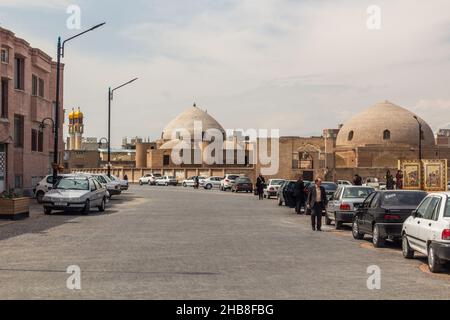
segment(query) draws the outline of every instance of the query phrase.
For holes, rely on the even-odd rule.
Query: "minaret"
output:
[[[72,110],[72,111],[69,115],[69,150],[82,150],[82,138],[84,131],[84,116],[79,107],[77,111]]]

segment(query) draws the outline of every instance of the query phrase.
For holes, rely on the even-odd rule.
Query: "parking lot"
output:
[[[184,299],[450,299],[450,272],[432,274],[428,272],[425,258],[410,260],[403,259],[400,245],[388,244],[386,248],[374,249],[370,241],[353,240],[349,226],[337,231],[331,226],[323,226],[323,232],[312,232],[309,217],[295,215],[293,209],[278,206],[275,199],[261,201],[249,194],[237,194],[215,190],[196,190],[192,188],[143,186],[132,185],[128,191],[110,201],[104,214],[93,210],[89,216],[58,213],[47,217],[38,205],[34,204],[31,219],[17,222],[0,222],[0,298],[60,299],[81,298]],[[73,265],[79,266],[81,271],[81,290],[67,289],[67,268]],[[372,266],[379,268],[381,289],[370,290],[367,284]]]

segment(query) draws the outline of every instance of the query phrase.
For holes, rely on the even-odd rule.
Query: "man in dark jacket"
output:
[[[296,212],[297,214],[301,214],[301,208],[306,206],[305,205],[306,200],[305,193],[305,185],[303,180],[300,176],[298,180],[295,184],[294,187],[294,195],[296,202]]]
[[[318,177],[315,181],[315,185],[311,187],[308,196],[307,206],[311,211],[312,231],[321,231],[322,221],[322,214],[328,202],[325,188],[321,184],[322,180]]]
[[[264,196],[265,180],[261,173],[257,178],[256,187],[259,198],[259,200],[264,200]]]
[[[356,186],[362,186],[362,179],[357,173],[354,178],[353,183]]]

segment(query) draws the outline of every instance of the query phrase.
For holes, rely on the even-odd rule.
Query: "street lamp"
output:
[[[419,126],[419,161],[423,160],[422,159],[422,140],[423,136],[422,129],[422,124],[419,120],[417,116],[414,116],[414,118],[417,122]]]
[[[74,39],[86,33],[94,30],[104,25],[106,23],[101,23],[87,30],[69,38],[62,42],[61,37],[58,37],[57,50],[57,62],[56,86],[55,119],[53,120],[54,130],[54,144],[53,175],[53,179],[54,183],[56,183],[58,172],[58,160],[59,128],[59,116],[60,94],[60,78],[61,60],[64,56],[64,52],[65,44],[69,41]]]
[[[132,83],[137,80],[139,78],[135,78],[131,80],[113,89],[112,90],[110,86],[109,88],[108,97],[108,145],[108,165],[107,163],[108,169],[108,177],[111,177],[111,148],[110,144],[111,138],[111,104],[113,99],[113,95],[115,91],[123,87]]]
[[[51,122],[52,132],[55,133],[55,130],[56,128],[54,120],[51,118],[45,118],[45,120],[44,118],[40,124],[39,123],[39,128],[40,132],[43,132],[44,130],[47,126],[45,123],[48,119]]]

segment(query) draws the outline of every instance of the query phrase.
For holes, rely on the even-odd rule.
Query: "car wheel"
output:
[[[383,247],[385,243],[385,239],[381,237],[380,233],[380,229],[377,223],[374,227],[373,229],[373,233],[372,240],[374,247],[378,248]]]
[[[402,238],[402,251],[404,258],[409,259],[413,259],[414,257],[414,250],[410,247],[409,242],[405,233]]]
[[[335,219],[335,228],[336,230],[340,230],[342,227],[342,221],[338,221],[336,215],[336,214],[334,215]]]
[[[140,186],[144,185],[143,184],[142,180],[140,180],[139,183]]]
[[[52,211],[52,209],[50,208],[44,208],[44,211],[45,215],[51,215]]]
[[[208,184],[204,187],[208,190],[211,190],[212,189],[212,185],[210,184]]]
[[[271,199],[271,196],[269,195],[268,194],[266,198],[269,200]]]
[[[185,183],[183,183],[183,187],[185,187],[186,189],[187,185],[186,183]]]
[[[166,181],[165,186],[169,186],[169,182],[168,184]]]
[[[40,205],[43,201],[43,198],[45,194],[44,192],[40,191],[38,193],[37,191],[36,198],[37,201]]]
[[[99,212],[104,212],[105,210],[106,204],[106,200],[104,197],[101,204],[98,208]]]
[[[356,218],[353,222],[352,229],[352,234],[354,238],[354,239],[361,240],[364,238],[364,233],[361,233],[359,230],[359,226],[358,221]]]
[[[332,221],[328,216],[328,215],[326,212],[325,219],[325,224],[329,226],[330,224],[331,226]]]
[[[86,202],[85,206],[82,211],[83,214],[88,215],[90,212],[90,200],[86,200]]]
[[[437,256],[432,244],[429,245],[428,254],[428,264],[429,268],[432,273],[437,273],[441,271],[442,264],[438,256]]]

